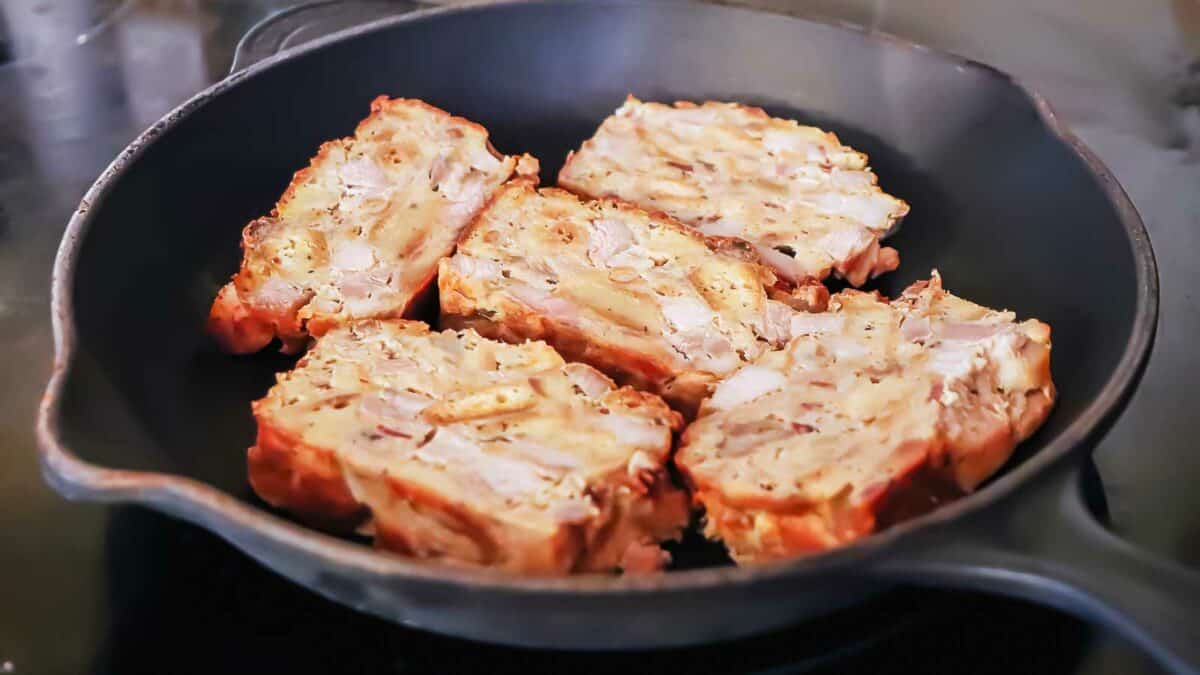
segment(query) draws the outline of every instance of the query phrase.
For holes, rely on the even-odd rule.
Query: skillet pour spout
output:
[[[828,613],[901,582],[975,588],[1047,602],[1122,631],[1176,672],[1194,672],[1200,666],[1197,575],[1148,557],[1105,533],[1079,499],[1078,468],[1133,392],[1152,346],[1158,307],[1157,272],[1146,229],[1111,173],[1060,123],[1042,99],[992,68],[864,31],[734,7],[673,2],[523,1],[452,6],[379,19],[256,62],[189,100],[135,140],[94,184],[66,229],[52,276],[56,363],[37,421],[41,458],[47,481],[68,498],[142,503],[206,527],[281,574],[327,597],[402,624],[483,641],[552,648],[621,649],[679,646],[741,637]],[[547,176],[632,91],[645,100],[736,100],[834,131],[847,144],[867,152],[882,184],[913,206],[903,229],[887,241],[903,255],[903,268],[880,279],[876,287],[889,296],[936,267],[962,296],[1047,321],[1053,328],[1058,408],[1000,476],[971,496],[840,550],[788,563],[754,568],[711,567],[644,576],[536,579],[417,563],[298,526],[262,506],[246,486],[244,451],[255,435],[246,401],[260,397],[291,360],[282,356],[226,357],[202,333],[209,301],[236,266],[239,228],[264,210],[322,141],[350,133],[370,100],[381,94],[419,98],[485,125],[500,151],[533,153]]]

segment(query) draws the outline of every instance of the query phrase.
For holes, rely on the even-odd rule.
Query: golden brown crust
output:
[[[269,216],[254,220],[243,230],[243,259],[238,272],[218,294],[208,317],[208,329],[223,349],[237,354],[258,351],[278,337],[287,352],[301,351],[310,335],[317,336],[351,318],[397,318],[409,315],[432,287],[438,258],[452,252],[458,234],[502,182],[515,173],[525,179],[538,173],[534,158],[502,156],[491,147],[484,127],[414,99],[390,99],[380,96],[372,102],[370,115],[357,125],[356,136],[323,143],[309,165],[296,173]]]
[[[677,537],[689,518],[687,493],[673,485],[667,468],[673,435],[682,425],[681,417],[655,395],[616,386],[599,372],[580,364],[569,364],[543,344],[503,345],[470,333],[432,332],[425,324],[403,321],[358,321],[330,330],[254,408],[260,436],[248,459],[251,485],[265,500],[317,525],[343,532],[355,526],[375,536],[377,547],[416,557],[550,575],[581,571],[633,570],[662,557],[657,542]]]
[[[604,344],[579,329],[559,322],[514,303],[504,303],[504,323],[496,322],[478,313],[474,303],[467,301],[455,285],[457,281],[452,275],[443,275],[439,291],[442,310],[440,323],[444,328],[476,330],[480,335],[517,345],[528,340],[540,340],[552,345],[566,360],[589,364],[612,377],[620,385],[656,393],[686,419],[694,418],[700,401],[708,395],[718,378],[708,373],[691,373],[675,374],[669,362],[636,350],[625,348],[618,344]]]
[[[354,498],[345,482],[336,453],[330,449],[308,446],[292,434],[273,426],[265,416],[260,416],[257,404],[254,412],[259,425],[256,444],[248,450],[248,475],[251,486],[261,498],[274,506],[287,510],[315,524],[321,524],[334,531],[349,532],[368,516],[368,509]]]
[[[276,327],[288,318],[275,313],[270,314],[241,301],[235,284],[230,283],[220,289],[212,306],[207,322],[207,330],[218,343],[222,350],[232,353],[247,353],[257,351],[269,344],[276,337]]]
[[[585,203],[567,191],[510,182],[465,232],[456,255],[441,262],[438,279],[443,326],[469,326],[490,337],[514,343],[529,339],[545,340],[571,360],[590,363],[621,383],[659,394],[690,418],[716,381],[768,347],[786,340],[787,316],[794,311],[785,303],[768,297],[767,287],[797,304],[806,301],[775,288],[777,280],[742,241],[704,236],[669,218],[614,200]],[[819,294],[811,294],[814,306],[824,301]]]
[[[774,288],[769,291],[770,297],[784,303],[798,311],[811,313],[824,312],[828,307],[830,296],[829,290],[823,283],[813,280],[806,280],[793,288]]]
[[[723,540],[739,563],[753,563],[805,554],[845,544],[973,490],[1003,465],[1018,444],[1046,420],[1056,396],[1049,372],[1050,327],[1033,319],[1018,324],[1011,313],[991,310],[945,293],[936,272],[930,281],[916,283],[890,304],[877,294],[848,290],[831,297],[829,313],[794,315],[793,340],[784,351],[768,353],[723,382],[701,408],[701,417],[685,431],[674,461],[693,492],[695,503],[707,511],[706,535]]]
[[[733,236],[749,241],[781,278],[798,285],[806,278],[818,281],[832,273],[857,286],[898,266],[898,252],[878,244],[908,212],[908,204],[882,192],[864,154],[843,146],[835,134],[770,116],[762,109],[735,103],[644,103],[631,96],[577,151],[570,152],[558,177],[558,184],[588,198],[617,198],[665,213],[708,234]]]
[[[450,531],[461,535],[474,546],[465,553],[461,547],[452,551],[459,561],[483,565],[494,564],[502,559],[503,552],[500,544],[490,532],[490,525],[484,516],[471,508],[434,490],[425,489],[421,484],[392,475],[384,475],[384,479],[389,500],[404,502],[414,511],[434,517]],[[377,535],[376,542],[379,547],[419,557],[439,557],[451,552],[441,550],[425,538],[426,531],[417,526],[418,518],[395,518],[386,520],[376,519],[374,523]],[[549,546],[551,551],[559,551],[556,541]]]
[[[1027,402],[1022,413],[1013,424],[1015,442],[1021,442],[1030,437],[1046,420],[1052,411],[1057,395],[1054,385],[1050,383],[1047,391],[1031,391],[1026,394]]]
[[[609,515],[601,527],[586,527],[581,531],[586,554],[579,558],[572,572],[601,572],[618,568],[628,572],[649,572],[661,569],[670,559],[656,542],[677,538],[682,527],[690,518],[689,494],[674,485],[667,471],[659,470],[632,480],[629,476],[614,476],[609,480],[610,489],[593,491],[593,497]]]
[[[881,529],[926,513],[963,494],[957,487],[945,481],[943,475],[930,469],[924,458],[937,453],[936,447],[911,447],[901,452],[912,460],[899,469],[893,479],[870,488],[865,499],[856,503],[843,499],[813,504],[796,504],[784,508],[762,503],[731,504],[718,490],[699,490],[694,493],[695,503],[705,511],[705,535],[725,542],[732,557],[740,564],[756,564],[814,554],[851,543]]]

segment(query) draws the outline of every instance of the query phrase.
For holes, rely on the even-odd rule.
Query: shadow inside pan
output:
[[[879,289],[891,294],[938,267],[951,291],[981,303],[1040,318],[1053,326],[1055,377],[1062,401],[1042,431],[1022,448],[1014,464],[1033,454],[1071,423],[1104,387],[1126,344],[1135,312],[1136,266],[1124,229],[1095,177],[1065,143],[1048,130],[1024,93],[999,75],[934,54],[807,22],[714,7],[531,3],[448,14],[411,24],[400,24],[299,55],[237,83],[204,102],[166,131],[114,179],[107,197],[90,206],[90,224],[78,251],[72,295],[78,337],[76,362],[64,390],[62,436],[84,460],[108,467],[164,471],[196,478],[246,500],[254,500],[245,481],[244,452],[254,437],[248,402],[262,395],[290,359],[271,353],[239,358],[219,354],[203,332],[204,317],[214,293],[236,268],[240,228],[266,211],[322,140],[350,133],[378,93],[420,98],[486,125],[503,152],[531,152],[543,160],[543,181],[551,184],[564,156],[631,92],[647,100],[716,98],[762,104],[771,112],[821,125],[870,155],[883,188],[912,202],[912,213],[892,242],[903,256],[901,269],[879,281]],[[696,564],[720,563],[698,548]]]

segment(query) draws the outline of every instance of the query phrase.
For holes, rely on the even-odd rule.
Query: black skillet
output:
[[[382,20],[304,45],[237,72],[186,103],[133,142],[91,188],[68,226],[53,274],[56,366],[38,421],[44,474],[53,486],[69,498],[144,503],[209,528],[278,572],[330,598],[407,625],[486,641],[561,648],[631,648],[672,646],[733,638],[827,613],[899,583],[980,589],[1033,599],[1115,627],[1176,672],[1200,668],[1200,583],[1196,575],[1133,549],[1100,526],[1082,501],[1080,467],[1133,391],[1153,341],[1157,311],[1156,269],[1146,230],[1110,172],[1060,124],[1043,100],[989,67],[860,31],[743,9],[669,2],[507,2],[424,11]],[[238,233],[245,222],[265,211],[322,140],[348,133],[378,93],[418,97],[487,125],[501,151],[532,151],[551,180],[567,150],[578,145],[630,91],[645,99],[736,99],[834,130],[844,141],[869,153],[885,188],[912,203],[912,214],[892,243],[902,252],[902,267],[878,285],[889,294],[938,267],[955,293],[1050,322],[1054,332],[1053,370],[1062,400],[1042,431],[1024,445],[1003,473],[975,495],[841,550],[785,564],[750,569],[718,565],[648,576],[533,579],[421,564],[306,529],[264,508],[245,486],[244,451],[254,433],[246,402],[262,394],[288,360],[271,354],[239,359],[218,354],[201,329],[208,302],[236,265]],[[683,547],[680,560],[703,559],[702,552]]]

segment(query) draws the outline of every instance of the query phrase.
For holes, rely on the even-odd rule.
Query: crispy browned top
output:
[[[325,143],[307,168],[298,173],[270,215],[252,222],[244,232],[244,262],[233,282],[234,297],[251,311],[277,316],[277,332],[300,332],[306,325],[315,335],[325,327],[352,318],[399,316],[433,276],[438,259],[450,252],[460,232],[502,182],[516,171],[536,174],[537,160],[500,155],[490,146],[485,128],[417,100],[378,98],[371,104],[371,115],[360,123],[354,136]]]
[[[999,413],[1005,426],[1017,425],[1032,391],[1054,398],[1049,369],[1049,327],[1036,320],[1017,323],[1012,313],[992,310],[945,293],[936,272],[932,280],[915,284],[891,304],[873,295],[852,290],[833,295],[828,313],[794,315],[792,331],[795,336],[785,350],[768,353],[721,384],[701,409],[701,418],[687,429],[677,460],[703,489],[715,490],[731,503],[794,505],[846,499],[851,502],[868,499],[918,460],[909,454],[936,451],[957,431],[948,427],[961,411],[970,414],[977,405]],[[1021,434],[1009,434],[1002,462]]]
[[[564,191],[514,183],[504,188],[463,239],[455,256],[443,262],[440,274],[496,322],[516,321],[507,313],[537,313],[578,329],[596,344],[651,357],[678,372],[693,370],[725,376],[759,355],[772,344],[783,344],[791,310],[781,302],[768,299],[764,286],[775,282],[771,272],[750,259],[713,252],[705,238],[670,220],[615,201],[584,202]]]
[[[553,349],[538,341],[513,346],[482,338],[472,331],[431,332],[423,322],[393,321],[356,321],[323,335],[293,371],[285,373],[255,409],[261,423],[295,434],[308,446],[336,449],[353,492],[355,475],[389,475],[437,494],[447,503],[470,503],[473,509],[529,528],[553,531],[563,523],[580,522],[598,514],[586,491],[593,483],[612,476],[659,470],[669,458],[672,432],[681,422],[658,397],[626,388],[616,389],[611,380],[587,365],[566,363]],[[387,506],[366,500],[375,509]]]

